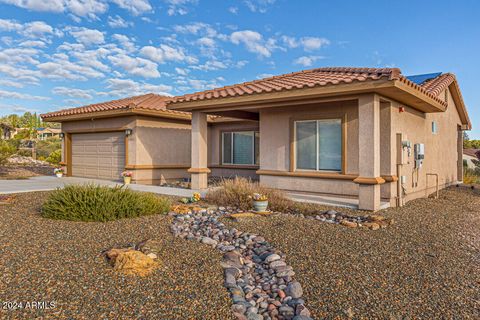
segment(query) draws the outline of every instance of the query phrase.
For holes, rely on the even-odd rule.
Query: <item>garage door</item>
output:
[[[125,137],[123,132],[109,132],[105,133],[99,133],[77,134],[72,135],[72,176],[103,179],[116,180],[120,179],[121,174],[125,166]]]

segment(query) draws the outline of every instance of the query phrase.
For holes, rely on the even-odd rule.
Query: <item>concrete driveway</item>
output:
[[[32,192],[45,191],[49,191],[64,187],[65,185],[94,183],[99,185],[112,186],[122,185],[120,182],[72,177],[66,177],[60,178],[48,176],[39,176],[24,180],[0,180],[0,194],[8,194]],[[127,187],[131,190],[149,192],[167,195],[183,197],[191,197],[196,190],[176,188],[146,185],[131,184]],[[205,191],[201,193],[203,197],[206,192]]]

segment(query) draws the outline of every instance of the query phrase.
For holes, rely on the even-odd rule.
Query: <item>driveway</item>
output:
[[[122,185],[121,183],[113,181],[101,180],[73,177],[66,177],[60,178],[48,176],[39,176],[24,180],[0,180],[0,194],[6,194],[21,193],[41,191],[49,191],[64,187],[65,185],[94,183],[99,185],[112,186]],[[137,191],[150,192],[160,194],[183,197],[191,197],[195,191],[195,190],[177,188],[146,185],[132,184],[127,188]]]

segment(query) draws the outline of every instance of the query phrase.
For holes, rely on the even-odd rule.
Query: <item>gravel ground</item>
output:
[[[26,179],[30,177],[42,175],[53,175],[53,167],[49,166],[0,166],[0,179]]]
[[[293,267],[296,273],[296,278],[303,286],[306,304],[315,319],[342,319],[346,318],[365,319],[480,319],[480,196],[477,191],[452,188],[442,192],[439,200],[421,199],[410,202],[406,207],[382,211],[388,217],[393,217],[397,223],[387,228],[374,231],[362,228],[353,229],[294,217],[265,217],[227,223],[243,231],[259,233],[286,254],[287,263]]]
[[[47,193],[18,194],[14,205],[0,205],[0,301],[21,302],[34,301],[55,302],[57,308],[46,310],[0,310],[0,319],[31,319],[36,318],[75,319],[232,319],[229,296],[223,285],[223,274],[220,264],[221,254],[210,247],[195,242],[174,238],[170,231],[171,217],[160,215],[103,223],[88,223],[50,220],[40,217],[38,210]],[[117,274],[108,265],[100,253],[104,250],[114,246],[125,246],[132,242],[137,243],[148,238],[156,238],[165,243],[165,250],[158,257],[163,266],[151,275],[144,278]]]

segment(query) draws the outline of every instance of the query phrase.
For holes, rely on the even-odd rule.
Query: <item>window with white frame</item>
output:
[[[342,170],[342,119],[323,119],[321,120],[315,120],[295,121],[295,161],[297,170],[338,171]]]
[[[222,164],[237,165],[257,165],[259,162],[259,131],[237,131],[235,132],[222,132]]]

